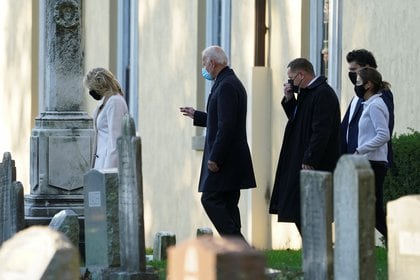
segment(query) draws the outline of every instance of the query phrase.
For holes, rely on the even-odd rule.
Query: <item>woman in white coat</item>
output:
[[[128,109],[120,84],[111,72],[103,68],[94,68],[84,77],[84,84],[89,90],[89,94],[96,100],[101,101],[94,113],[95,141],[94,152],[92,162],[92,167],[96,169],[114,168],[118,166],[118,162],[117,139],[122,135],[122,126],[123,116],[128,113]]]
[[[387,144],[391,136],[388,128],[389,118],[389,112],[383,99],[380,97],[382,90],[389,90],[390,85],[386,82],[382,80],[381,74],[373,68],[366,67],[359,70],[357,77],[357,82],[355,88],[356,93],[359,98],[363,99],[363,111],[359,121],[358,146],[355,153],[366,156],[370,163],[375,176],[376,214],[376,227],[381,234],[387,239],[387,232],[386,217],[383,206],[383,184],[387,171],[388,161],[387,163],[388,148]]]

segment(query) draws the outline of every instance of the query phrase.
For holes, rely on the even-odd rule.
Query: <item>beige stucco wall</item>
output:
[[[276,1],[271,1],[271,21],[269,33],[270,39],[269,65],[272,70],[272,101],[271,116],[272,122],[271,133],[272,145],[271,149],[272,153],[271,162],[272,171],[271,186],[273,185],[274,179],[283,138],[284,130],[287,120],[281,104],[283,96],[283,83],[287,82],[286,68],[288,63],[295,58],[302,56],[301,29],[302,31],[301,14],[302,2],[293,0],[283,1],[280,0]],[[300,248],[301,244],[300,238],[294,224],[286,223],[277,223],[277,215],[271,215],[272,223],[272,248]]]
[[[377,61],[378,69],[385,80],[391,83],[391,88],[394,94],[395,112],[395,132],[399,134],[408,132],[407,127],[420,131],[420,118],[418,112],[420,105],[417,82],[420,75],[420,69],[418,65],[420,61],[420,42],[417,35],[420,21],[420,3],[415,0],[400,1],[382,0],[365,1],[361,0],[345,0],[343,4],[343,69],[342,73],[343,89],[341,102],[343,114],[353,94],[353,90],[347,75],[347,64],[344,56],[351,50],[357,48],[365,48],[373,52]]]
[[[152,245],[154,235],[157,231],[168,230],[176,233],[178,241],[195,236],[196,228],[211,225],[200,205],[200,197],[197,191],[202,152],[192,150],[191,142],[196,130],[192,127],[192,120],[181,115],[178,107],[185,106],[197,107],[197,90],[196,81],[199,74],[197,67],[197,52],[202,52],[197,47],[197,1],[174,1],[168,0],[160,1],[148,0],[139,2],[139,125],[138,130],[142,139],[144,199],[146,234],[146,247]]]
[[[111,46],[110,37],[110,17],[115,15],[115,11],[113,15],[110,10],[110,1],[96,0],[83,1],[84,8],[83,6],[84,32],[85,36],[84,40],[85,48],[85,74],[91,69],[97,67],[103,67],[109,69],[115,73],[114,69],[110,69],[110,44]],[[92,116],[94,110],[98,102],[97,102],[87,94],[87,90],[85,89],[86,94],[85,97],[84,108],[89,115]]]
[[[28,192],[29,180],[29,141],[30,137],[32,120],[36,113],[36,109],[31,106],[34,97],[37,101],[37,96],[32,96],[31,80],[32,38],[32,1],[22,0],[14,1],[2,1],[0,12],[0,101],[0,161],[2,161],[4,152],[10,152],[17,168],[17,180],[23,183],[26,190]]]

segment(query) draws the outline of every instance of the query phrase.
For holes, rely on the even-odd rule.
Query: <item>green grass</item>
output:
[[[301,250],[269,250],[264,252],[266,257],[266,261],[267,267],[276,269],[281,271],[280,275],[277,279],[292,280],[303,279]],[[376,247],[376,280],[387,280],[387,250],[381,247]],[[166,268],[167,264],[166,261],[152,261],[147,264],[154,267],[158,271],[159,279],[162,280],[166,279]]]

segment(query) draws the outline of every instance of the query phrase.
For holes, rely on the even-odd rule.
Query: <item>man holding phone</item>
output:
[[[301,169],[312,170],[333,171],[340,155],[340,140],[339,136],[340,120],[340,111],[338,99],[334,91],[327,83],[325,77],[315,75],[312,64],[306,58],[297,58],[289,63],[287,67],[288,82],[284,84],[284,97],[282,101],[282,105],[288,118],[278,164],[269,210],[270,214],[278,214],[278,222],[292,222],[296,224],[297,228],[301,233],[300,200],[300,188],[299,181]]]

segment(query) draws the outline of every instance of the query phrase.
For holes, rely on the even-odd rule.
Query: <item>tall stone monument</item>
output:
[[[83,97],[83,63],[82,0],[44,0],[39,2],[40,17],[39,36],[40,48],[39,61],[40,84],[39,91],[39,102],[40,114],[36,119],[30,142],[31,151],[30,194],[25,197],[25,216],[27,224],[48,224],[52,217],[61,210],[71,209],[79,215],[83,215],[83,176],[90,168],[90,159],[93,143],[93,121],[81,108]],[[84,222],[80,221],[82,227]]]

